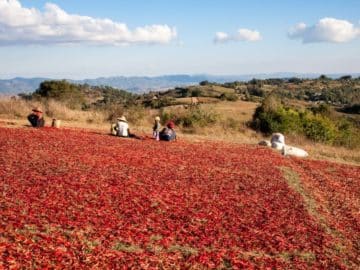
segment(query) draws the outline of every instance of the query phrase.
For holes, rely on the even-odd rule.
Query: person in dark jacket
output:
[[[43,117],[43,113],[41,109],[42,108],[37,107],[33,109],[31,114],[29,116],[28,114],[28,119],[32,126],[33,127],[44,127],[45,123],[45,121]]]
[[[176,139],[176,133],[174,129],[175,127],[175,125],[173,121],[170,121],[165,128],[161,131],[160,132],[160,140],[169,141],[177,140]]]

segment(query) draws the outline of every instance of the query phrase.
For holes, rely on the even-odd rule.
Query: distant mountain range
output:
[[[0,95],[15,95],[21,93],[27,93],[35,91],[39,86],[39,84],[43,81],[48,79],[44,78],[20,78],[18,77],[16,78],[4,80],[0,80]]]
[[[74,83],[85,84],[85,83],[94,86],[109,86],[137,93],[162,90],[177,87],[197,84],[202,81],[216,82],[220,83],[236,81],[247,81],[255,78],[259,79],[274,78],[289,78],[293,77],[304,78],[316,78],[320,76],[320,74],[311,73],[307,74],[291,73],[271,73],[267,74],[232,75],[225,76],[207,75],[168,75],[152,77],[141,76],[127,77],[123,76],[109,77],[102,77],[94,79],[74,80],[67,80]],[[51,78],[18,78],[0,80],[0,95],[16,95],[20,93],[28,93],[36,90],[41,82],[47,80],[51,80]],[[344,75],[351,75],[354,77],[359,77],[360,73],[350,74],[327,74],[328,77],[334,78],[338,78]]]

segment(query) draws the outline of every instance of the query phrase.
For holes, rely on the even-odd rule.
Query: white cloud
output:
[[[165,44],[170,42],[177,37],[176,29],[165,25],[150,25],[138,27],[131,31],[126,24],[115,22],[109,19],[101,19],[73,14],[69,14],[58,6],[51,3],[46,4],[43,12],[34,8],[28,8],[22,7],[21,3],[17,0],[0,0],[0,45],[21,44],[55,44],[80,43],[114,45],[139,44]]]
[[[235,34],[235,39],[239,41],[257,41],[261,40],[261,36],[259,32],[258,31],[254,31],[246,29],[239,29],[236,35]]]
[[[215,43],[220,43],[228,41],[230,38],[228,34],[223,32],[217,32],[215,35],[215,40],[214,38]]]
[[[260,32],[253,30],[252,30],[241,28],[235,34],[231,35],[227,33],[221,32],[217,32],[215,35],[214,42],[217,43],[224,43],[230,41],[249,41],[253,42],[258,41],[262,39]]]
[[[351,23],[345,20],[341,20],[333,18],[321,18],[316,24],[312,26],[308,26],[304,23],[300,23],[296,25],[288,32],[288,36],[292,39],[300,39],[303,43],[320,42],[326,42],[341,43],[348,42],[360,36],[360,26],[355,26]]]

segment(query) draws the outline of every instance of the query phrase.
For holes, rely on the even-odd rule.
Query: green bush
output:
[[[319,114],[323,116],[331,116],[332,113],[329,105],[327,104],[320,104],[319,106],[315,106],[310,108],[311,111],[315,114]]]
[[[337,136],[335,139],[334,144],[344,146],[350,148],[355,148],[360,147],[360,135],[359,137],[360,132],[359,128],[357,128],[355,124],[349,120],[347,119],[343,119],[337,123],[338,125],[337,127],[338,131]]]
[[[223,93],[220,95],[220,99],[223,100],[232,101],[236,101],[238,100],[238,96],[234,93]]]
[[[198,84],[202,86],[203,86],[211,84],[208,82],[210,81],[205,80],[203,81],[202,81]]]
[[[207,111],[203,110],[198,106],[194,107],[191,107],[186,114],[182,116],[179,120],[183,127],[191,127],[198,126],[203,127],[211,125],[216,123],[218,118],[218,115],[210,111]]]
[[[325,117],[318,115],[314,115],[316,116],[306,117],[303,120],[303,131],[306,136],[307,137],[315,141],[328,143],[332,143],[336,137],[337,136],[337,132],[335,124],[331,120],[326,117]]]
[[[302,125],[301,120],[302,114],[292,109],[284,108],[276,95],[270,95],[264,99],[261,105],[256,109],[251,126],[255,129],[259,130],[264,133],[268,135],[275,132],[289,133],[293,133],[298,132]]]
[[[102,97],[102,99],[97,100],[94,104],[93,102],[94,107],[101,109],[102,108],[109,106],[116,105],[133,106],[135,103],[135,101],[138,96],[136,95],[123,90],[121,90],[107,86],[102,86],[104,87],[93,87],[95,88],[93,89],[98,91]]]
[[[197,88],[193,89],[192,89],[191,93],[191,97],[199,97],[203,94],[202,93],[201,89]]]
[[[302,135],[314,141],[344,146],[353,148],[356,147],[360,147],[360,142],[359,129],[356,125],[356,123],[344,118],[334,118],[333,114],[329,107],[320,105],[319,107],[303,111],[299,111],[291,108],[286,108],[277,101],[276,98],[270,96],[263,101],[263,104],[256,109],[251,125],[254,129],[259,130],[268,135],[275,132],[281,132],[289,135],[290,133]]]
[[[339,109],[339,111],[350,114],[360,114],[360,103],[356,104],[350,105],[343,107],[345,108]]]
[[[266,95],[266,91],[262,89],[262,88],[255,85],[248,85],[247,88],[249,94],[254,96],[263,97]]]
[[[176,101],[175,98],[169,97],[162,97],[158,99],[151,100],[149,105],[150,105],[151,108],[156,109],[160,109],[160,108],[172,105],[174,105],[175,101]]]
[[[160,113],[163,125],[164,124],[171,120],[174,121],[176,125],[181,126],[185,128],[202,127],[208,126],[214,124],[218,121],[218,115],[211,111],[207,111],[203,110],[200,106],[194,106],[196,107],[191,107],[184,112],[180,113],[161,111]]]

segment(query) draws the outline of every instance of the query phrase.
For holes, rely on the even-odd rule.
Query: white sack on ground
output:
[[[304,150],[303,149],[292,146],[285,146],[284,149],[283,154],[286,155],[300,157],[307,157],[308,155],[308,153]]]
[[[300,157],[306,157],[310,155],[304,150],[303,149],[292,146],[285,145],[285,138],[283,134],[279,133],[273,133],[272,136],[271,141],[264,140],[259,142],[259,145],[270,147],[277,150],[282,151],[282,154],[285,155]]]

